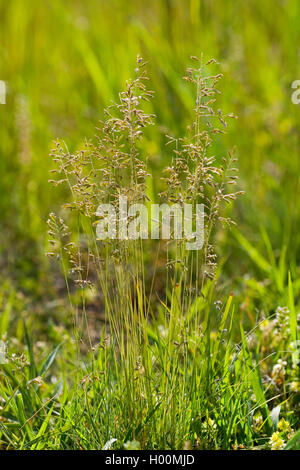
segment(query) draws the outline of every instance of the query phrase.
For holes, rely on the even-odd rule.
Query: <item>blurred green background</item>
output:
[[[235,206],[233,215],[243,239],[234,232],[220,236],[220,254],[227,257],[226,270],[229,285],[235,280],[246,279],[247,286],[263,296],[272,289],[273,279],[266,281],[269,263],[278,266],[282,280],[291,266],[294,279],[299,275],[300,222],[299,179],[299,129],[300,107],[291,103],[291,83],[300,77],[300,2],[293,0],[154,0],[150,1],[140,0],[0,0],[0,79],[7,83],[7,104],[0,107],[0,281],[13,284],[18,291],[35,299],[44,295],[52,281],[45,260],[46,222],[49,211],[57,208],[64,198],[63,194],[53,190],[47,181],[52,164],[49,154],[52,140],[57,137],[64,138],[71,150],[82,145],[83,140],[93,138],[98,120],[103,118],[103,108],[118,98],[118,93],[132,74],[138,52],[149,62],[150,87],[156,92],[151,106],[158,125],[146,135],[144,146],[156,182],[170,159],[170,149],[165,147],[165,133],[181,136],[191,119],[193,106],[193,91],[182,79],[191,56],[203,54],[206,59],[213,57],[219,61],[224,75],[219,105],[223,112],[234,112],[240,119],[230,123],[228,134],[214,145],[218,154],[237,145],[241,180],[240,186],[246,193]]]

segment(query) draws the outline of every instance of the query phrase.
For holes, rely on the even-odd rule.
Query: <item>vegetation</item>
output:
[[[300,34],[299,26],[290,19],[300,14],[296,1],[246,2],[171,1],[141,2],[134,0],[44,2],[18,0],[0,3],[2,38],[0,77],[8,84],[7,104],[0,107],[1,174],[0,333],[7,361],[0,365],[0,445],[2,449],[300,449],[299,411],[300,381],[299,369],[299,158],[297,152],[299,107],[291,103],[291,83],[298,78],[294,46]],[[100,203],[116,203],[121,194],[131,203],[204,203],[205,211],[204,249],[196,251],[185,250],[187,240],[96,240],[97,208]]]

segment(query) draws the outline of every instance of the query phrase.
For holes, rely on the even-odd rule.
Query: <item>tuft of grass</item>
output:
[[[295,47],[300,35],[298,23],[292,20],[299,15],[299,4],[291,0],[243,3],[186,1],[154,2],[150,7],[135,0],[74,2],[51,1],[46,9],[39,0],[0,2],[1,42],[0,79],[7,81],[7,104],[0,107],[0,169],[2,177],[0,196],[0,324],[2,341],[6,344],[8,362],[0,367],[0,448],[44,449],[133,448],[253,448],[298,448],[299,376],[297,339],[299,335],[299,208],[298,107],[290,103],[290,86],[299,73]],[[237,144],[244,197],[221,212],[238,223],[230,230],[217,229],[211,241],[221,259],[212,280],[205,275],[202,290],[193,288],[195,279],[202,288],[203,272],[190,267],[207,264],[184,256],[182,246],[161,244],[158,252],[146,243],[115,252],[105,273],[102,269],[114,247],[109,246],[103,256],[86,257],[88,252],[95,253],[94,229],[88,214],[70,218],[63,209],[53,221],[54,232],[63,238],[55,244],[69,288],[66,293],[54,263],[49,267],[44,258],[46,216],[71,194],[63,183],[52,193],[46,183],[48,171],[54,168],[47,144],[56,136],[67,138],[69,150],[62,144],[62,152],[84,166],[81,177],[86,178],[86,156],[103,151],[95,145],[85,148],[84,135],[90,143],[100,110],[118,98],[118,90],[134,68],[137,50],[150,59],[150,87],[156,94],[144,109],[147,115],[155,114],[157,125],[145,127],[135,150],[143,162],[147,154],[147,174],[143,179],[146,197],[167,189],[159,179],[164,168],[173,166],[176,156],[165,143],[165,133],[174,137],[175,150],[182,151],[181,140],[194,103],[194,88],[180,79],[188,53],[204,50],[222,60],[221,71],[232,70],[225,75],[218,107],[233,110],[239,115],[228,134],[214,138],[211,149],[217,159],[214,165],[219,169],[225,149]],[[123,257],[134,260],[129,271],[112,272]],[[142,320],[130,348],[126,341],[139,314]],[[113,293],[106,305],[105,324],[103,288]],[[76,194],[77,203],[87,197],[82,186]],[[129,319],[118,336],[111,333],[117,330],[124,317]],[[100,265],[103,280],[101,288],[97,272]],[[131,178],[128,167],[125,187]],[[193,134],[189,132],[185,138],[186,144]],[[41,374],[45,363],[50,367]],[[62,248],[69,243],[68,252]]]
[[[274,320],[265,319],[246,334],[242,321],[237,318],[237,305],[232,293],[221,302],[216,284],[222,272],[222,264],[218,264],[214,250],[216,222],[231,223],[230,218],[223,218],[221,204],[235,199],[241,191],[228,192],[227,187],[237,182],[232,175],[232,154],[218,164],[218,159],[209,154],[212,137],[224,132],[213,124],[215,118],[226,128],[226,115],[214,110],[216,85],[221,75],[205,76],[203,62],[197,60],[198,68],[188,70],[188,79],[196,88],[195,119],[186,137],[171,140],[175,145],[171,167],[167,169],[166,190],[161,194],[167,201],[182,204],[186,201],[205,204],[205,236],[203,252],[191,254],[184,249],[186,240],[164,244],[139,240],[97,240],[95,234],[98,203],[117,202],[120,195],[126,195],[130,202],[146,201],[148,176],[146,162],[141,153],[140,144],[144,129],[153,122],[153,116],[146,113],[141,105],[152,97],[146,86],[145,63],[138,56],[135,80],[127,82],[125,91],[120,94],[120,102],[106,111],[107,119],[99,129],[96,143],[87,142],[84,149],[72,154],[65,145],[58,142],[52,152],[56,165],[54,186],[68,185],[70,200],[62,208],[71,212],[67,222],[61,215],[49,214],[49,256],[60,260],[71,306],[74,340],[68,365],[62,369],[62,378],[53,387],[44,380],[59,354],[65,355],[61,343],[38,365],[34,356],[34,347],[25,324],[24,331],[28,351],[27,355],[12,358],[3,368],[2,442],[9,448],[34,449],[55,448],[74,449],[132,448],[147,449],[189,449],[277,448],[293,437],[296,416],[290,413],[299,393],[298,366],[294,356],[289,357],[288,346],[297,336],[292,281],[289,277],[289,308],[278,308]],[[89,291],[100,298],[105,317],[97,342],[92,336],[88,311]],[[236,231],[242,245],[263,270],[267,264],[255,249]],[[164,248],[165,254],[164,278],[160,291],[155,290],[160,252]],[[146,272],[152,266],[150,289]],[[270,268],[277,276],[276,266],[270,264]],[[286,446],[292,446],[296,437]]]

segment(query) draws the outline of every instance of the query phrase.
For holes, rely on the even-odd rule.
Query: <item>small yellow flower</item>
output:
[[[294,381],[290,383],[290,387],[291,391],[296,392],[298,392],[300,389],[299,382],[295,381]]]
[[[291,432],[291,430],[292,430],[289,422],[282,418],[279,422],[278,425],[278,430],[282,432]]]
[[[284,419],[281,419],[278,424],[278,430],[282,433],[284,438],[291,439],[294,434],[294,431],[289,422]]]
[[[285,442],[284,441],[280,436],[278,431],[274,433],[273,433],[270,439],[271,450],[281,450],[284,446]]]
[[[263,320],[259,325],[259,329],[262,331],[266,330],[269,327],[270,321],[267,319]]]

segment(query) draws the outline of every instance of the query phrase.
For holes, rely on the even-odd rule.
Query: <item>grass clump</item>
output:
[[[275,319],[263,319],[246,334],[231,293],[220,293],[216,283],[222,275],[222,263],[217,263],[216,238],[219,223],[227,227],[233,223],[226,207],[242,192],[231,188],[237,184],[234,150],[223,157],[214,155],[215,141],[225,132],[228,118],[234,118],[233,114],[223,114],[217,106],[217,84],[222,74],[206,75],[207,68],[216,64],[214,60],[207,62],[193,58],[197,66],[189,69],[185,79],[194,86],[196,98],[193,121],[183,138],[168,137],[168,143],[173,146],[171,164],[165,171],[160,185],[162,201],[182,206],[187,203],[204,205],[204,244],[202,250],[186,251],[187,239],[166,241],[117,239],[97,240],[95,228],[99,204],[113,203],[116,207],[121,196],[126,196],[129,203],[151,203],[151,178],[141,143],[148,126],[154,124],[154,116],[145,110],[153,94],[148,89],[144,61],[138,57],[134,80],[127,82],[125,91],[119,94],[119,103],[105,110],[107,118],[98,130],[96,142],[86,142],[85,147],[72,154],[63,142],[56,142],[52,155],[56,164],[54,186],[66,185],[70,199],[63,207],[59,215],[49,214],[49,256],[60,260],[70,302],[73,329],[71,338],[64,339],[40,365],[36,364],[32,340],[24,325],[28,353],[24,356],[15,356],[4,366],[1,381],[3,400],[0,425],[2,445],[8,448],[41,449],[45,448],[88,449],[118,448],[133,449],[192,449],[280,448],[293,439],[297,422],[293,410],[299,396],[298,365],[296,358],[297,325],[291,278],[289,285],[289,308],[277,309]],[[105,319],[96,332],[89,319],[89,299],[97,299]],[[48,381],[54,362],[59,378]],[[286,351],[294,347],[294,355]]]

